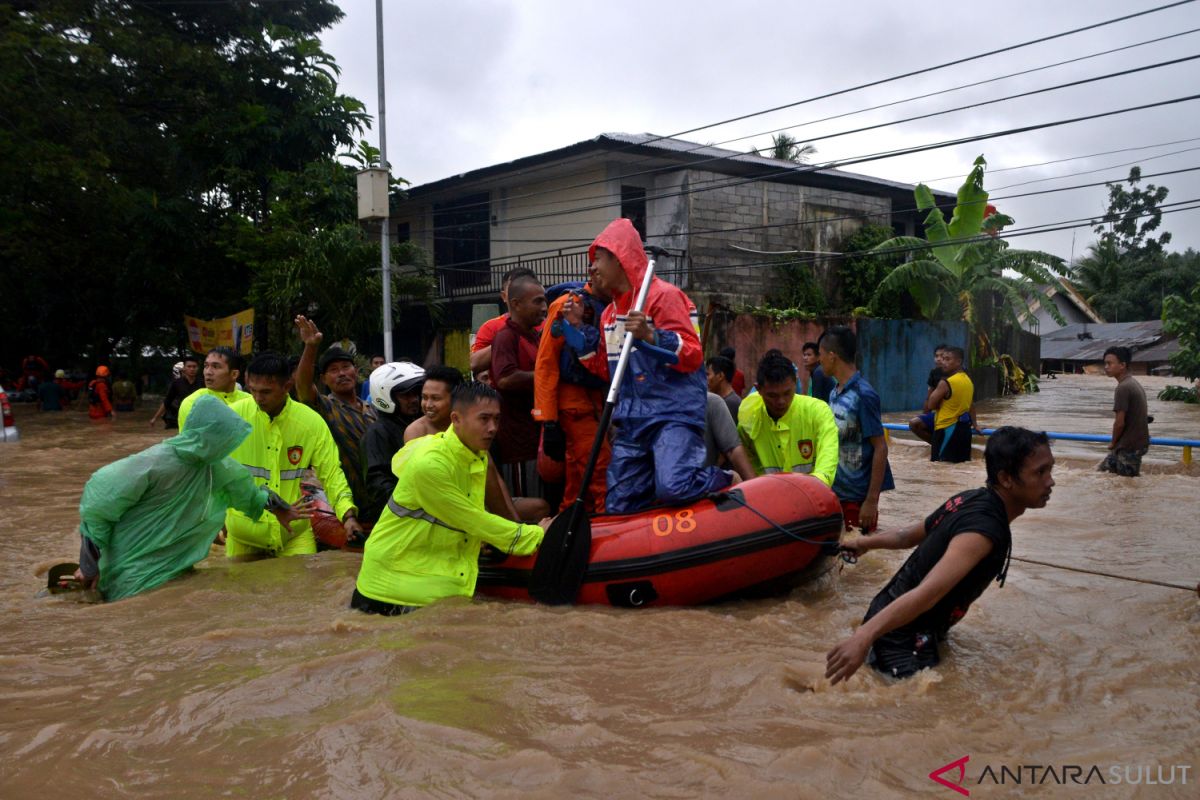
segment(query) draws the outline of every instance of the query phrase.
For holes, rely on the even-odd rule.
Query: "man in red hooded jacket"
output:
[[[589,248],[590,282],[595,290],[614,299],[600,317],[607,350],[584,364],[605,380],[615,370],[625,332],[632,333],[634,343],[613,416],[616,429],[609,468],[606,507],[608,513],[631,513],[656,503],[679,504],[727,487],[732,481],[731,474],[717,468],[704,466],[706,455],[703,437],[707,400],[702,349],[692,317],[693,304],[680,289],[656,277],[652,281],[642,313],[631,311],[648,265],[640,235],[628,219],[617,219],[606,227]],[[582,307],[569,302],[563,310],[564,318],[574,326],[582,320]]]

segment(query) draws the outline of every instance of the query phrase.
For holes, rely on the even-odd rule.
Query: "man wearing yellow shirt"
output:
[[[815,398],[797,394],[795,369],[791,361],[778,350],[770,350],[765,354],[758,367],[755,392],[742,399],[738,415],[738,431],[750,461],[758,475],[786,472],[811,474],[829,486],[835,479],[839,454],[838,430],[829,404]]]
[[[362,531],[356,520],[356,508],[340,464],[339,453],[325,422],[315,411],[291,399],[292,377],[286,358],[274,353],[262,353],[247,367],[247,384],[251,397],[234,403],[230,408],[252,425],[250,436],[231,454],[232,458],[245,466],[258,485],[273,490],[291,505],[301,499],[301,478],[310,467],[324,485],[330,505],[349,533]],[[316,553],[315,537],[307,521],[293,523],[290,533],[271,516],[256,521],[231,508],[226,515],[226,553],[229,557],[284,556]]]
[[[203,376],[205,387],[187,396],[180,405],[178,412],[178,425],[180,430],[184,429],[187,416],[197,399],[204,395],[212,395],[229,406],[241,400],[251,398],[250,394],[240,389],[238,385],[243,369],[243,358],[231,348],[224,346],[211,349],[206,355],[203,367]]]
[[[936,411],[930,460],[956,463],[970,461],[972,432],[979,430],[974,416],[973,395],[973,383],[963,368],[965,354],[963,349],[955,346],[946,346],[942,356],[945,376],[930,394],[926,403],[926,411]]]
[[[488,452],[500,424],[499,396],[493,388],[474,381],[454,388],[450,429],[410,441],[392,460],[398,482],[367,543],[350,606],[364,612],[391,616],[406,613],[444,598],[473,595],[478,574],[478,558],[483,541],[506,553],[528,556],[540,546],[549,517],[534,525],[517,522],[487,512],[484,508],[488,467]]]

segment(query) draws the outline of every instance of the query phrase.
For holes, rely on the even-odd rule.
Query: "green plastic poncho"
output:
[[[192,408],[186,431],[150,448],[99,469],[86,483],[80,504],[81,534],[91,540],[101,552],[99,589],[107,601],[128,597],[158,586],[192,567],[209,554],[210,546],[224,522],[226,508],[234,508],[257,520],[267,503],[267,489],[256,487],[245,467],[227,456],[250,434],[251,426],[215,397],[201,397]]]

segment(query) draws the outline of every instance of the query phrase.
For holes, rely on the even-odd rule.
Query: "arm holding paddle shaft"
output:
[[[568,512],[559,515],[547,530],[530,579],[530,595],[540,602],[553,605],[573,603],[582,584],[590,556],[591,544],[591,531],[584,504],[584,494],[582,490]],[[599,454],[609,427],[621,384],[627,368],[634,337],[627,325],[620,353],[580,485],[585,488],[590,484]],[[654,260],[650,259],[631,313],[642,312],[654,274]],[[651,331],[640,330],[644,323],[644,316],[641,323],[633,325],[643,335],[649,335]]]

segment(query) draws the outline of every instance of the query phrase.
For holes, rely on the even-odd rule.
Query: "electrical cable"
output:
[[[858,220],[876,215],[866,213],[856,213],[835,217],[828,217],[817,220],[776,223],[728,228],[701,229],[667,234],[654,234],[646,238],[693,238],[714,235],[783,228],[802,227],[839,221]],[[1106,180],[1006,195],[988,196],[987,201],[968,201],[962,205],[1022,198],[1109,185],[1121,181]],[[1143,179],[1154,178],[1197,171],[1200,165],[1173,170],[1142,174]],[[568,247],[560,247],[522,253],[521,257],[559,254]],[[481,259],[474,261],[452,263],[436,268],[447,270],[474,264],[490,263],[493,259]],[[892,209],[890,215],[920,211],[916,206]],[[591,238],[574,240],[581,245],[590,244]],[[528,240],[489,240],[499,242],[522,242]],[[549,241],[568,242],[572,240],[556,239]]]
[[[1023,126],[938,142],[831,161],[820,165],[802,165],[755,175],[748,178],[730,180],[723,182],[712,181],[712,185],[696,188],[645,196],[646,201],[672,198],[725,188],[730,188],[774,177],[833,169],[844,166],[881,160],[959,145],[1105,118],[1127,113],[1168,106],[1200,99],[1200,94],[1192,94],[1161,101],[1043,123]],[[607,202],[508,218],[506,224],[517,222],[548,218],[587,211],[611,208],[613,204],[610,198]],[[461,228],[461,225],[433,226],[430,232]]]
[[[1145,66],[1128,69],[956,107],[809,138],[797,144],[807,144],[911,122],[1081,85],[1181,63],[1198,59],[1200,55],[1193,55]],[[948,93],[1091,58],[1116,51],[1199,32],[1200,28],[1186,31],[1124,47],[1085,56],[943,90],[831,116],[765,132],[774,133],[790,130]],[[539,191],[505,197],[505,202],[512,202],[597,185],[603,185],[634,178],[668,173],[680,169],[677,164],[658,167],[559,186],[549,191]],[[674,151],[677,155],[685,155],[764,135],[759,133],[709,144],[700,144]],[[461,204],[441,209],[444,214],[490,205],[490,200]],[[726,153],[690,162],[688,167],[693,169],[703,164],[730,159],[732,154]],[[774,159],[756,152],[733,154]],[[663,156],[645,155],[646,160],[659,160]],[[596,195],[586,199],[602,199],[608,195]],[[657,140],[653,138],[640,146],[648,146]],[[566,177],[579,174],[568,172]]]
[[[747,262],[706,267],[693,267],[687,271],[692,274],[723,271],[741,268],[773,267],[814,263],[822,258],[835,257],[899,255],[920,252],[945,246],[952,246],[1054,232],[1092,226],[1100,221],[1094,217],[1078,218],[1009,229],[993,234],[983,234],[937,242],[924,241],[919,245],[891,247],[884,250],[875,249],[859,251],[827,251],[818,256],[810,256],[781,260]],[[1159,204],[1159,212],[1150,212],[1132,216],[1127,219],[1138,219],[1160,213],[1164,215],[1200,208],[1200,198]],[[478,274],[478,270],[447,266],[434,268],[440,271],[445,271]]]
[[[717,127],[739,121],[840,96],[978,60],[1119,23],[1143,16],[1189,4],[1195,0],[1180,0],[1174,2],[1046,36],[1037,38],[970,56],[864,83],[762,110],[660,136],[654,136],[645,142],[631,143],[614,151],[618,153],[635,148]],[[514,172],[513,177],[530,174],[542,170],[578,162],[589,158],[590,154],[560,161],[553,165],[534,165]]]

